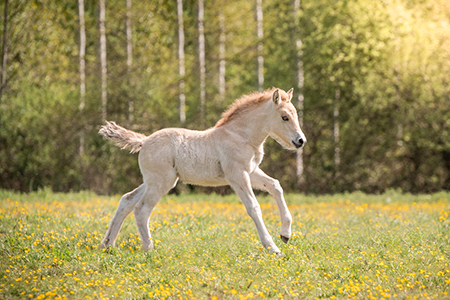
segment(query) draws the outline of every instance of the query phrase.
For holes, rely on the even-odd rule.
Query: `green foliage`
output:
[[[294,15],[292,1],[263,1],[264,31],[265,88],[276,86],[286,90],[297,85],[297,39],[301,38],[305,79],[303,91],[305,97],[304,130],[309,142],[304,150],[305,182],[301,187],[296,184],[295,154],[284,150],[273,141],[267,143],[263,169],[280,180],[285,190],[324,193],[360,190],[379,193],[391,187],[413,192],[427,192],[450,188],[450,81],[450,6],[446,0],[400,0],[375,2],[367,0],[335,1],[324,0],[302,1],[298,15]],[[85,1],[86,37],[86,108],[79,112],[79,34],[77,1],[18,1],[9,1],[7,75],[0,110],[0,187],[24,191],[47,187],[57,191],[90,189],[103,193],[124,193],[141,183],[136,157],[115,149],[97,135],[101,120],[101,105],[98,15],[98,1]],[[222,0],[208,1],[205,5],[206,61],[206,119],[200,121],[197,4],[195,0],[184,1],[187,121],[182,125],[178,118],[178,47],[176,2],[172,1],[133,1],[131,10],[133,61],[131,69],[127,65],[126,34],[125,27],[126,1],[113,0],[107,3],[106,16],[108,75],[108,118],[134,130],[149,134],[161,128],[180,126],[198,130],[213,126],[223,110],[237,98],[257,89],[257,44],[254,2],[241,0],[230,3]],[[224,16],[226,43],[226,95],[223,101],[219,96],[219,57],[220,15]],[[335,144],[333,138],[333,112],[338,109],[340,164],[335,166]],[[80,136],[85,133],[85,153],[79,156]],[[133,122],[129,120],[129,100],[134,102]],[[5,22],[2,18],[0,25],[1,33]],[[341,95],[336,102],[336,90]]]
[[[315,1],[304,3],[300,29],[304,44],[305,86],[305,127],[314,125],[309,133],[314,144],[307,147],[307,186],[315,186],[316,191],[327,191],[361,189],[371,192],[381,191],[390,186],[410,191],[427,191],[448,188],[449,169],[444,155],[448,150],[444,142],[449,110],[443,107],[448,104],[450,92],[445,71],[448,66],[448,31],[443,36],[441,30],[449,26],[448,14],[437,12],[443,5],[426,1],[412,8],[407,8],[408,4],[401,1],[387,2],[353,1]],[[333,100],[336,90],[340,90],[340,98],[338,102],[340,129],[341,165],[337,168],[333,163],[334,150],[332,125],[333,117]],[[426,14],[430,8],[435,14]],[[441,149],[434,148],[438,143]]]
[[[68,186],[77,187],[77,183],[81,180],[80,175],[77,171],[77,147],[77,137],[76,133],[77,125],[73,123],[73,119],[66,116],[77,116],[78,108],[74,92],[67,88],[53,87],[42,89],[33,86],[25,87],[13,98],[8,98],[11,102],[3,113],[2,118],[3,123],[0,129],[0,135],[2,143],[2,150],[0,156],[2,163],[0,167],[0,176],[3,188],[29,191],[45,186],[50,186],[56,190],[63,190]]]

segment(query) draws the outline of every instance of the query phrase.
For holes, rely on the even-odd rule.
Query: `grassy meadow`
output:
[[[283,254],[278,256],[268,254],[260,244],[254,225],[236,196],[198,195],[169,195],[163,198],[154,211],[150,220],[155,250],[145,253],[140,250],[140,241],[132,214],[125,220],[115,248],[107,250],[97,249],[121,196],[106,197],[88,193],[58,194],[45,190],[31,194],[20,194],[0,190],[0,299],[243,299],[449,299],[450,285],[450,194],[412,195],[391,192],[381,195],[352,194],[323,196],[285,195],[294,220],[292,240],[285,246],[278,237],[279,227],[278,212],[271,197],[259,195],[265,223]]]

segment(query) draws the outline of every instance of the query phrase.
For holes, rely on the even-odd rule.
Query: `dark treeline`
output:
[[[450,188],[450,2],[446,0],[270,0],[256,1],[193,0],[183,1],[91,0],[3,0],[1,4],[2,70],[0,130],[0,188],[27,191],[48,187],[56,191],[94,190],[99,193],[123,193],[137,186],[141,181],[136,156],[120,150],[101,138],[97,133],[105,118],[147,135],[166,126],[202,129],[213,126],[224,109],[241,95],[275,86],[287,90],[294,86],[294,100],[299,109],[308,142],[302,154],[303,169],[296,154],[283,149],[273,140],[268,141],[262,169],[281,182],[286,191],[300,191],[310,193],[328,193],[358,190],[375,193],[394,188],[409,192],[430,192]]]

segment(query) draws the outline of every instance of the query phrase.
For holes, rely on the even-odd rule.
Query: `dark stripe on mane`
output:
[[[231,120],[236,117],[241,113],[257,105],[265,102],[272,99],[272,95],[276,88],[272,88],[261,92],[256,92],[246,95],[245,95],[238,99],[232,104],[228,108],[222,115],[222,118],[216,123],[215,127],[219,127],[227,123]]]

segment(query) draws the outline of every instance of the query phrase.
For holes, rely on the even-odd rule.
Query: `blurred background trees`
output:
[[[214,126],[222,111],[239,96],[258,90],[263,77],[263,88],[278,87],[286,90],[295,86],[295,105],[303,105],[303,126],[308,142],[302,154],[302,181],[298,178],[296,154],[285,150],[273,141],[268,141],[262,168],[270,175],[280,180],[286,191],[325,193],[359,190],[376,193],[392,187],[411,192],[430,192],[450,188],[450,3],[446,0],[315,0],[211,1],[193,0],[177,1],[97,0],[91,1],[5,0],[0,3],[2,43],[2,74],[0,122],[0,188],[28,191],[49,187],[56,191],[91,189],[99,193],[121,193],[131,190],[141,182],[136,156],[119,150],[96,134],[106,112],[107,118],[133,130],[148,134],[165,127],[181,127],[203,129]],[[182,3],[183,46],[180,42],[180,18],[177,2]],[[184,73],[180,72],[180,51],[184,56]],[[185,106],[180,112],[180,100],[184,97]],[[106,39],[106,49],[102,44],[102,33]]]

